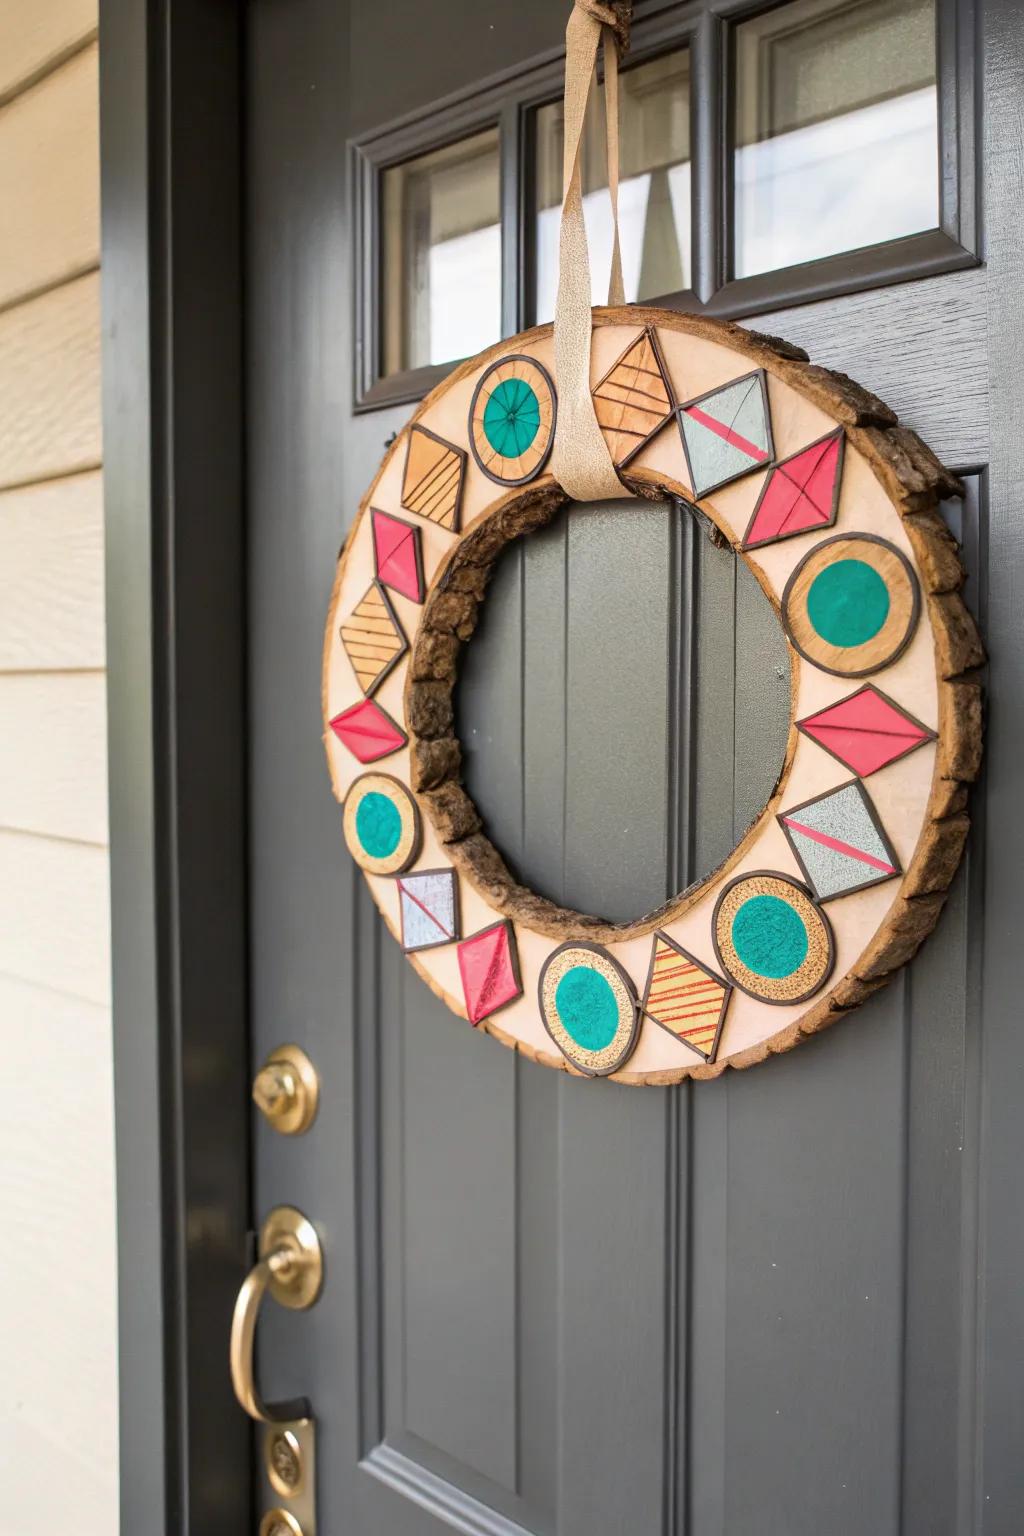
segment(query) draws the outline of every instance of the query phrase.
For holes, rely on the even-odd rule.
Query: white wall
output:
[[[0,1487],[0,1536],[114,1536],[117,1526],[115,1245],[110,1010],[99,363],[99,258],[96,0],[0,0],[0,1057],[3,1087],[0,1114]]]

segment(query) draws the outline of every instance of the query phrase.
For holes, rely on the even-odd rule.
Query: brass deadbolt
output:
[[[292,1499],[301,1491],[304,1475],[304,1469],[302,1449],[297,1435],[290,1429],[271,1428],[266,1435],[264,1450],[267,1479],[276,1494],[284,1498]]]
[[[256,1075],[252,1091],[253,1100],[273,1129],[284,1135],[296,1135],[305,1132],[314,1121],[318,1103],[318,1077],[312,1062],[301,1048],[293,1044],[285,1044],[273,1050]]]
[[[303,1529],[297,1520],[286,1510],[279,1508],[270,1510],[264,1515],[259,1528],[259,1536],[304,1536]]]

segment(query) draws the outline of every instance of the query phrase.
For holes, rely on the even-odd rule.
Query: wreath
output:
[[[959,594],[965,574],[937,504],[963,487],[877,397],[780,341],[710,319],[618,304],[592,311],[576,297],[590,291],[579,199],[578,143],[602,20],[591,6],[573,11],[567,56],[566,135],[577,147],[563,206],[560,292],[555,324],[524,333],[459,366],[425,401],[386,455],[343,547],[333,588],[323,658],[324,740],[347,843],[389,928],[418,972],[455,1013],[542,1064],[632,1083],[661,1084],[747,1065],[788,1048],[862,1002],[909,960],[935,923],[967,837],[966,791],[980,769],[982,644]],[[559,907],[514,880],[462,784],[452,698],[461,649],[471,637],[494,563],[506,545],[541,528],[571,501],[607,496],[681,500],[707,516],[753,572],[781,619],[791,650],[791,719],[783,769],[769,802],[722,866],[642,920],[617,924]],[[614,122],[615,51],[605,33],[609,123]]]

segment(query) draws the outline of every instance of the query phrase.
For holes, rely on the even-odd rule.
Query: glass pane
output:
[[[623,73],[620,84],[620,222],[626,301],[631,302],[676,292],[690,287],[690,234],[689,53],[684,48]],[[534,320],[540,324],[553,318],[558,268],[558,229],[562,190],[563,110],[561,101],[540,108],[536,115],[535,290]],[[606,303],[611,249],[611,217],[607,191],[603,90],[600,86],[601,110],[588,112],[582,149],[582,177],[592,276],[592,303]]]
[[[800,0],[738,24],[735,35],[734,140],[734,275],[740,278],[935,228],[938,223],[938,145],[934,0]]]
[[[382,366],[385,375],[427,365],[446,363],[469,356],[498,340],[501,333],[501,255],[498,130],[493,129],[386,170],[382,178]]]

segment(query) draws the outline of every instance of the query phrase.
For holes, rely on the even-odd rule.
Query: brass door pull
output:
[[[267,1290],[280,1305],[299,1310],[312,1306],[321,1291],[324,1264],[318,1237],[310,1221],[293,1207],[282,1206],[272,1210],[260,1233],[258,1261],[241,1286],[234,1308],[230,1342],[230,1371],[235,1394],[241,1406],[255,1421],[266,1424],[290,1423],[308,1417],[308,1406],[302,1401],[267,1406],[256,1387],[254,1365],[254,1339],[260,1307]]]

